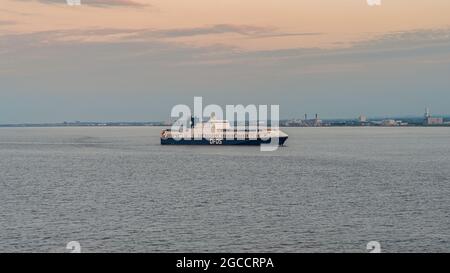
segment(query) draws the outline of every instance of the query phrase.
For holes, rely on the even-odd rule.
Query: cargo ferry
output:
[[[254,145],[269,144],[275,141],[279,146],[283,146],[288,138],[288,135],[277,128],[272,128],[265,126],[255,126],[247,128],[245,126],[234,128],[232,128],[227,120],[218,120],[212,119],[207,122],[203,123],[194,124],[194,120],[192,117],[191,122],[191,127],[185,130],[175,131],[168,129],[162,130],[160,137],[161,141],[161,145]]]

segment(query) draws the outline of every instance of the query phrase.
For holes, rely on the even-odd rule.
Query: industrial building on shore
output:
[[[433,117],[430,113],[429,107],[427,108],[423,117],[390,118],[378,118],[370,119],[365,115],[361,115],[355,119],[332,119],[324,120],[320,119],[317,113],[313,119],[309,119],[307,114],[305,114],[304,119],[293,119],[281,121],[279,125],[289,127],[318,127],[341,126],[379,126],[383,127],[412,126],[450,126],[450,122],[442,117]]]
[[[426,108],[425,114],[424,117],[424,125],[428,126],[439,125],[443,125],[444,123],[444,119],[441,117],[433,117],[431,116],[429,108]]]

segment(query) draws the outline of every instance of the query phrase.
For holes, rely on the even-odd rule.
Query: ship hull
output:
[[[230,140],[226,139],[204,139],[206,138],[200,139],[182,139],[178,140],[171,138],[165,139],[161,138],[161,145],[212,145],[210,146],[219,145],[231,145],[254,146],[258,146],[262,144],[267,144],[271,143],[271,139],[242,139],[243,140],[233,139]],[[277,139],[280,146],[283,146],[286,141],[288,137],[281,137]]]

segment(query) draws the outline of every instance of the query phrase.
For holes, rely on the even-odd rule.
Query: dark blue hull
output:
[[[271,141],[271,139],[265,140],[259,139],[261,138],[255,139],[247,139],[243,140],[231,139],[232,140],[224,139],[223,140],[217,139],[211,140],[203,138],[198,140],[194,139],[185,139],[177,140],[170,138],[165,139],[161,138],[161,145],[239,145],[254,146],[258,146],[262,144],[269,144]],[[286,141],[288,137],[280,137],[278,140],[279,146],[283,146]]]

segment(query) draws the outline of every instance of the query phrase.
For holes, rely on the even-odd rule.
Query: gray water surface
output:
[[[0,252],[63,252],[68,241],[80,241],[83,252],[366,252],[366,243],[373,240],[380,242],[383,252],[448,252],[450,248],[450,128],[285,128],[290,137],[286,146],[275,152],[261,153],[257,147],[159,146],[159,127],[109,127],[71,128],[0,128]]]

